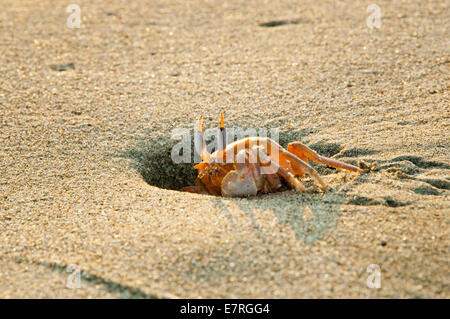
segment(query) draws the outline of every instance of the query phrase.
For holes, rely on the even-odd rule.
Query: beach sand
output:
[[[449,184],[449,117],[449,37],[450,5],[448,1],[376,2],[381,10],[381,28],[368,28],[368,1],[113,1],[75,1],[81,10],[80,28],[68,28],[67,2],[0,0],[0,285],[0,298],[401,298],[449,298]],[[248,198],[232,199],[177,191],[194,181],[193,164],[177,165],[170,160],[174,128],[193,128],[198,116],[203,115],[206,127],[216,127],[220,110],[224,110],[227,127],[279,128],[281,145],[297,139],[324,155],[354,164],[361,160],[376,167],[369,174],[348,173],[314,165],[331,188],[324,193],[286,191]],[[374,287],[370,278],[380,278],[379,288]],[[369,265],[379,269],[380,273],[367,272]]]

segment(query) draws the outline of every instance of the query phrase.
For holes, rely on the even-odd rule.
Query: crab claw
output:
[[[252,196],[256,195],[258,191],[262,186],[263,181],[259,173],[259,165],[255,163],[250,163],[250,154],[246,150],[242,150],[237,154],[235,166],[235,170],[229,172],[223,179],[221,185],[221,192],[223,196],[235,197]]]
[[[253,196],[257,194],[258,190],[256,183],[251,172],[243,176],[236,171],[231,171],[223,178],[221,186],[221,190],[222,196],[234,197]]]

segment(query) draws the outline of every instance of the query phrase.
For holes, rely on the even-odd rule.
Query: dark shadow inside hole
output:
[[[149,138],[146,143],[141,143],[134,149],[126,153],[125,157],[129,158],[133,167],[138,170],[144,180],[150,185],[166,189],[179,190],[186,186],[194,185],[197,174],[197,172],[194,168],[193,155],[191,163],[173,163],[171,155],[172,149],[179,141],[165,137]],[[193,140],[190,147],[193,153]]]

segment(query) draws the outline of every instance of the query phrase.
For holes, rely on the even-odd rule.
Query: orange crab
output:
[[[325,190],[327,186],[313,168],[308,164],[309,160],[336,168],[356,172],[365,172],[361,168],[332,159],[321,156],[305,145],[299,142],[291,142],[286,149],[268,137],[249,137],[227,144],[222,112],[221,111],[220,126],[220,147],[213,154],[208,153],[203,135],[203,125],[201,115],[198,122],[198,127],[195,131],[195,151],[201,155],[202,162],[193,167],[198,170],[198,176],[196,180],[196,186],[183,187],[183,191],[205,194],[233,197],[255,196],[258,192],[267,193],[274,192],[282,186],[280,178],[284,179],[290,188],[305,191],[304,187],[297,178],[308,174],[321,189]]]

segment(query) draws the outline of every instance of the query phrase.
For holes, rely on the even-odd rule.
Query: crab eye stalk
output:
[[[203,123],[202,116],[200,116],[198,122],[197,128],[194,132],[194,146],[195,152],[201,156],[202,161],[205,161],[209,159],[210,155],[207,151],[206,144],[203,134]]]
[[[225,149],[227,143],[226,140],[226,129],[224,126],[224,120],[223,111],[221,111],[220,116],[219,136],[218,141],[218,150],[222,150]]]

